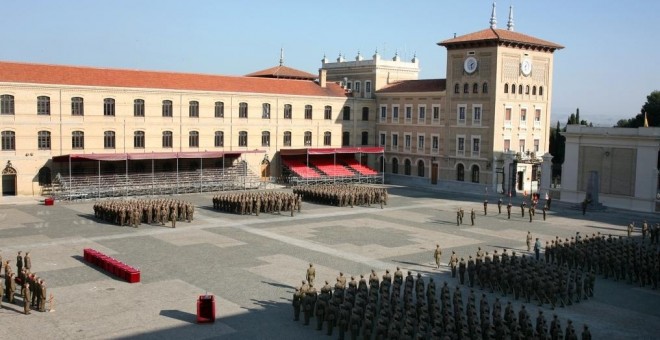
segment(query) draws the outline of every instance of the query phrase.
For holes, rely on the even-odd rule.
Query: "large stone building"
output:
[[[190,169],[225,166],[225,155],[239,155],[249,169],[264,176],[280,177],[285,170],[280,151],[288,149],[352,148],[360,162],[379,170],[388,182],[432,186],[452,190],[489,190],[504,193],[534,189],[539,156],[547,152],[552,93],[553,53],[563,46],[513,31],[512,12],[506,29],[496,29],[494,6],[490,28],[445,40],[437,44],[447,49],[446,79],[419,79],[419,58],[404,62],[398,55],[386,60],[377,53],[369,61],[359,55],[349,62],[341,55],[335,63],[323,58],[318,76],[281,66],[240,77],[0,62],[0,122],[2,133],[2,159],[8,161],[3,172],[3,195],[39,195],[46,177],[62,171],[92,175],[117,172]],[[72,160],[99,161],[95,167],[72,164]],[[125,160],[124,170],[117,169],[117,164],[100,164],[108,160]],[[362,147],[383,148],[383,152],[359,154]],[[164,160],[176,158],[176,164]]]

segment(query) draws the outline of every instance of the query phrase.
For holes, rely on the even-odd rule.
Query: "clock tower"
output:
[[[446,83],[447,89],[443,111],[447,123],[444,129],[446,148],[445,162],[441,167],[441,179],[486,184],[487,188],[505,195],[526,192],[537,192],[540,186],[539,165],[548,149],[552,92],[553,53],[564,46],[513,31],[513,8],[510,8],[507,29],[497,29],[496,24],[495,5],[494,3],[489,28],[443,41],[438,44],[447,48]]]

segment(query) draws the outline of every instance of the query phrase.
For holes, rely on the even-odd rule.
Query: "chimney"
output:
[[[326,87],[327,75],[327,70],[323,69],[319,69],[319,83],[320,87],[324,88]]]

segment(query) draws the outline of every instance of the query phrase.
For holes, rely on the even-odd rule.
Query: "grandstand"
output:
[[[362,154],[367,153],[383,153],[383,148],[342,148],[281,150],[280,152],[283,176],[286,182],[294,185],[301,184],[346,183],[383,183],[383,178],[381,174],[356,160],[356,155],[361,159]]]

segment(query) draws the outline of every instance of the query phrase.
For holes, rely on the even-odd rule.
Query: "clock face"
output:
[[[464,60],[464,69],[466,73],[471,74],[475,72],[477,70],[478,62],[476,58],[472,56],[469,57]]]
[[[521,64],[521,73],[525,76],[527,76],[531,74],[532,67],[532,63],[531,60],[527,59],[524,59]]]

